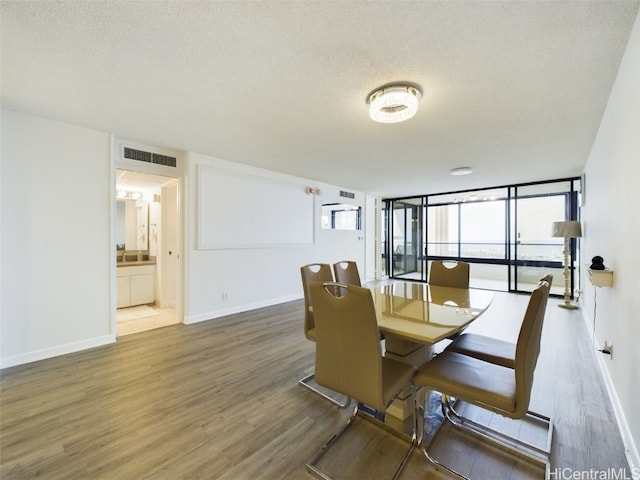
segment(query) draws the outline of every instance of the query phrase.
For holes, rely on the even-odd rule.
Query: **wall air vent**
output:
[[[353,199],[355,198],[355,194],[350,192],[344,191],[340,191],[339,194],[340,196],[346,198]]]
[[[152,162],[152,153],[134,149],[128,147],[124,147],[124,158],[139,161],[150,163]]]
[[[177,167],[177,159],[173,157],[135,149],[128,147],[124,147],[123,152],[124,158],[139,161],[172,167]]]
[[[172,167],[176,167],[177,158],[173,157],[159,154],[152,154],[152,163],[168,166]]]

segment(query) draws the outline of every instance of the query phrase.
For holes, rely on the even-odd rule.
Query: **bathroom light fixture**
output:
[[[471,174],[473,171],[471,167],[459,167],[450,170],[450,174],[454,176],[459,176]]]
[[[382,123],[398,123],[409,119],[415,115],[418,109],[418,104],[422,94],[416,87],[405,85],[397,85],[379,88],[369,95],[367,102],[369,105],[369,113],[372,120]]]
[[[118,199],[131,199],[138,200],[143,199],[145,195],[142,192],[134,191],[118,190],[117,195]]]

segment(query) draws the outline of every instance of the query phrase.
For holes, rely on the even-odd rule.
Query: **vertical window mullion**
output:
[[[458,203],[458,222],[457,243],[457,258],[460,259],[461,257],[461,248],[462,218],[462,208],[461,210],[462,205]]]

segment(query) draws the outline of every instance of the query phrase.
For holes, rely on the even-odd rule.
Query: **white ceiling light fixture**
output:
[[[471,167],[460,167],[450,170],[450,174],[454,176],[459,176],[471,174],[473,171]]]
[[[422,95],[419,89],[413,86],[403,85],[396,85],[379,88],[370,94],[367,101],[369,105],[369,113],[372,120],[382,123],[397,123],[408,120],[415,115],[418,109],[418,104]]]

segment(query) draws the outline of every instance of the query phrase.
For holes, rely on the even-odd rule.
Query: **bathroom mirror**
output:
[[[147,201],[139,199],[118,199],[116,210],[116,240],[117,250],[138,251],[147,251],[149,247],[148,223],[149,213],[149,206]]]

